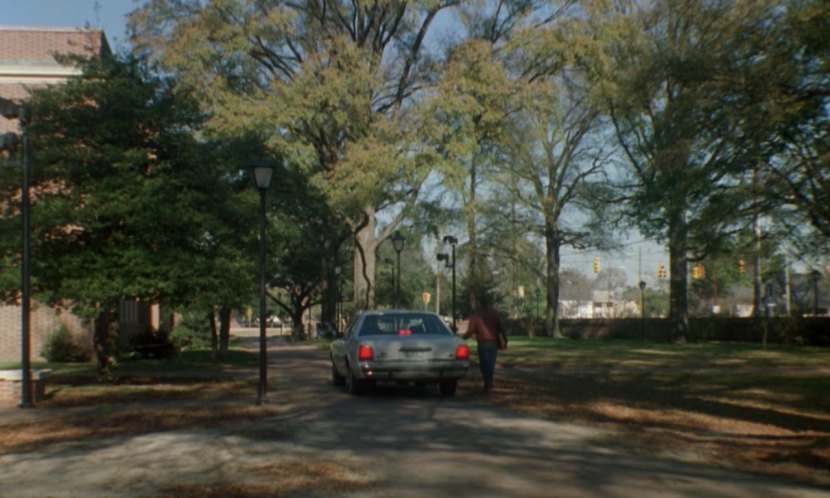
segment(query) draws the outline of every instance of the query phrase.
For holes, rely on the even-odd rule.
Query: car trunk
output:
[[[416,362],[449,361],[454,359],[458,340],[452,337],[440,337],[434,336],[429,338],[421,337],[399,337],[373,337],[371,341],[374,351],[375,361]]]

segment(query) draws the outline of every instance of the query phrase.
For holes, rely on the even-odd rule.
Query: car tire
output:
[[[331,365],[331,381],[334,386],[344,386],[346,383],[346,379],[344,376],[340,375],[336,368],[335,364],[332,358]]]
[[[440,381],[439,386],[440,394],[445,397],[452,397],[455,395],[457,388],[457,380],[447,380],[445,381]]]
[[[356,378],[354,374],[350,372],[345,379],[345,383],[347,392],[352,395],[359,395],[364,391],[365,387],[365,383],[363,380]]]

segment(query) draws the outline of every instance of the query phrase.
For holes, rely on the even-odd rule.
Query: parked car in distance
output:
[[[470,364],[470,350],[463,340],[455,335],[437,314],[423,311],[386,310],[382,311],[365,311],[357,315],[342,334],[331,343],[330,349],[332,384],[345,386],[349,394],[358,394],[379,383],[416,384],[438,384],[442,396],[452,396],[456,393],[457,383],[468,371]]]

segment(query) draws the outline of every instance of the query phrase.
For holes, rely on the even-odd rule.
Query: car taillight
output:
[[[458,360],[468,360],[470,353],[469,348],[466,344],[462,344],[457,346],[455,353],[455,358]]]
[[[374,357],[372,347],[367,345],[360,345],[358,352],[358,361],[371,361]]]

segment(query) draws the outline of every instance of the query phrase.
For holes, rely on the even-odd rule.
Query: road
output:
[[[190,430],[62,444],[43,450],[0,457],[0,496],[31,497],[155,496],[175,484],[240,483],[251,479],[251,469],[262,469],[290,480],[290,469],[308,469],[309,462],[323,463],[326,469],[311,488],[300,486],[278,496],[331,496],[360,498],[511,497],[734,497],[830,497],[830,490],[806,487],[790,482],[734,472],[699,463],[638,454],[614,441],[609,435],[592,428],[521,416],[487,406],[480,395],[463,394],[447,400],[438,396],[437,389],[383,389],[356,398],[329,384],[329,364],[325,353],[308,346],[290,346],[273,340],[269,349],[270,404],[284,408],[279,415],[231,429]]]

